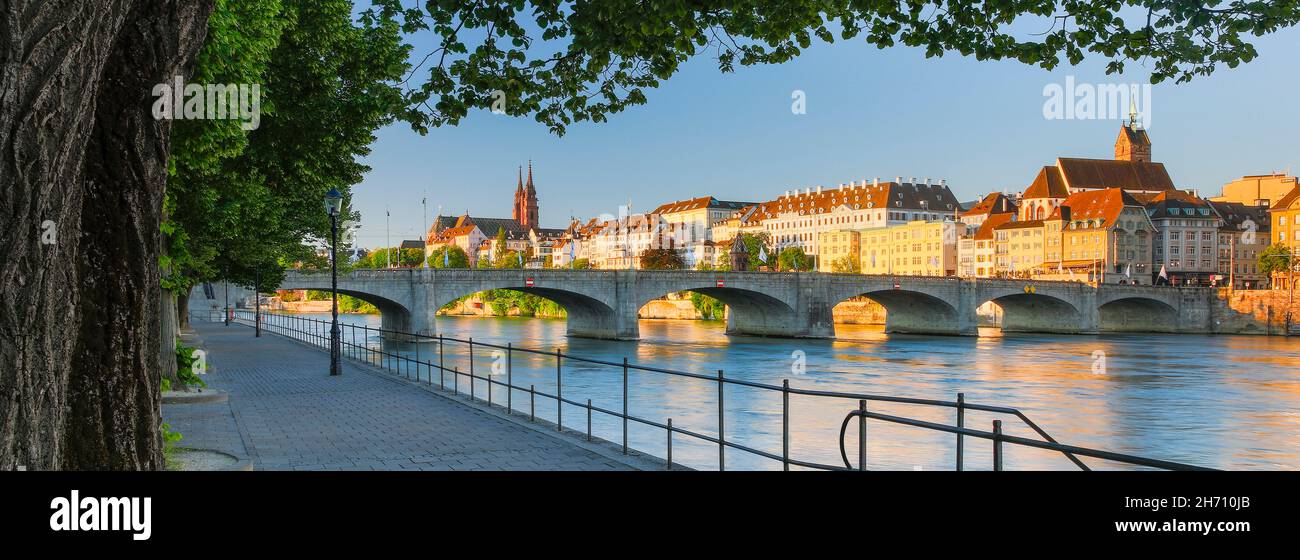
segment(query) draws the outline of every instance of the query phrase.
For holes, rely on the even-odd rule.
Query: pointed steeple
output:
[[[531,158],[528,163],[528,177],[526,185],[527,189],[529,193],[535,193],[535,189],[533,181],[533,172]]]
[[[1142,125],[1138,119],[1139,115],[1137,108],[1135,99],[1130,95],[1129,128],[1140,129]]]
[[[518,177],[517,189],[516,193],[522,193],[524,184],[523,185],[522,165],[518,169],[519,176]],[[531,168],[530,170],[530,176],[531,174]]]

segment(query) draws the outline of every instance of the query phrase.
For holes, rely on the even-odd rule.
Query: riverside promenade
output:
[[[179,447],[211,449],[251,460],[255,470],[396,470],[435,471],[562,470],[566,471],[631,470],[641,468],[636,459],[615,458],[561,436],[501,416],[345,359],[341,376],[329,377],[329,354],[269,333],[257,339],[249,327],[196,321],[193,325],[206,350],[210,373],[203,377],[209,387],[229,392],[228,402],[163,405],[163,419],[184,435]]]

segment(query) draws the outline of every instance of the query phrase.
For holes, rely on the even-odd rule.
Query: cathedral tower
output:
[[[535,229],[539,227],[537,194],[534,184],[531,160],[529,164],[527,183],[524,182],[521,167],[513,206],[512,217],[526,229]]]

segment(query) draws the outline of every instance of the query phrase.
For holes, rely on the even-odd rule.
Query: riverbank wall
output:
[[[1292,335],[1300,333],[1300,294],[1294,294],[1284,290],[1235,290],[1221,289],[1215,311],[1216,331],[1221,332],[1250,334]]]

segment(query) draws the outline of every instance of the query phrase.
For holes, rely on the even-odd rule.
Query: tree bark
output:
[[[0,469],[155,469],[162,468],[159,402],[159,228],[171,123],[152,118],[153,86],[187,73],[204,38],[212,0],[0,0],[0,217],[6,224],[0,231],[0,409]]]
[[[178,325],[179,331],[184,332],[190,330],[190,318],[189,305],[190,291],[186,291],[181,293],[176,294],[176,311],[178,319]]]

